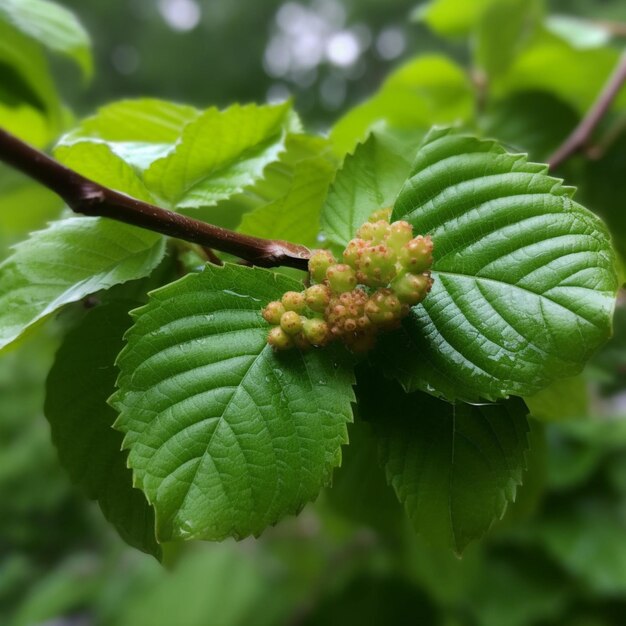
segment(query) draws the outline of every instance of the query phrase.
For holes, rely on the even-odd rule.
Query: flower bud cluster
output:
[[[331,341],[340,340],[354,353],[366,352],[374,346],[378,332],[396,328],[412,307],[424,299],[432,286],[431,270],[433,245],[429,236],[413,236],[411,224],[404,221],[389,222],[390,209],[381,209],[359,228],[356,238],[350,241],[343,253],[342,262],[338,262],[328,250],[315,251],[308,262],[312,286],[301,292],[286,292],[280,301],[271,302],[262,310],[263,318],[273,326],[268,335],[268,343],[278,351],[296,347],[303,349],[325,345]]]

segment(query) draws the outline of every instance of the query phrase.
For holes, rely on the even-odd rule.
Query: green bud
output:
[[[357,237],[373,243],[379,243],[384,241],[388,235],[390,224],[382,219],[375,222],[365,222],[357,231]]]
[[[361,258],[365,250],[369,246],[365,240],[358,238],[350,240],[343,253],[343,262],[355,269],[357,269],[360,263]]]
[[[262,311],[262,315],[265,320],[269,323],[275,325],[279,325],[282,316],[285,311],[285,309],[282,303],[278,301],[271,301]]]
[[[336,264],[329,266],[326,272],[326,277],[332,291],[336,293],[341,293],[353,290],[356,287],[357,281],[355,272],[353,268],[346,264]]]
[[[390,208],[382,208],[375,211],[371,214],[368,221],[373,222],[382,221],[389,222],[392,213],[392,209]]]
[[[298,313],[303,313],[306,307],[305,297],[304,293],[292,291],[287,291],[282,297],[282,304],[286,311],[294,311]]]
[[[430,290],[432,285],[432,280],[428,273],[417,274],[407,273],[399,276],[394,280],[391,286],[400,301],[405,304],[414,305],[422,301]]]
[[[413,237],[413,228],[407,221],[396,221],[391,224],[389,230],[389,234],[387,238],[387,247],[397,253],[398,253],[402,247],[410,242]]]
[[[313,252],[313,253],[309,260],[308,265],[309,271],[312,278],[315,282],[320,283],[325,281],[327,269],[332,265],[336,263],[334,256],[328,250],[318,250]]]
[[[383,244],[376,246],[368,247],[360,259],[358,278],[362,283],[372,287],[378,287],[386,285],[396,276],[396,256],[387,249]]]
[[[397,295],[391,289],[380,289],[371,296],[366,305],[365,310],[368,317],[375,325],[390,325],[397,321],[401,318],[402,310],[402,305]]]
[[[286,311],[282,316],[280,322],[280,326],[284,332],[289,335],[293,336],[297,334],[301,331],[302,327],[302,318],[297,312],[293,311]]]
[[[322,313],[326,308],[330,300],[330,290],[325,284],[319,284],[309,287],[305,292],[305,301],[308,307],[315,312]]]
[[[303,324],[303,335],[312,345],[321,346],[327,343],[330,338],[329,328],[326,322],[320,319],[306,319]]]
[[[406,270],[414,274],[419,274],[429,269],[432,265],[433,260],[432,256],[433,246],[430,236],[424,237],[420,235],[410,241],[399,250],[398,257],[399,261]]]
[[[292,338],[289,335],[285,333],[281,327],[277,326],[269,330],[267,341],[270,346],[276,350],[286,350],[294,346]]]

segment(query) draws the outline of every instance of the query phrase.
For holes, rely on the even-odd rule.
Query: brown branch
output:
[[[553,170],[557,168],[586,145],[597,126],[608,111],[626,80],[626,52],[621,57],[614,71],[591,108],[579,124],[565,141],[548,160],[549,167]]]
[[[99,216],[119,221],[234,255],[256,265],[264,267],[286,266],[306,270],[311,250],[301,245],[279,240],[269,240],[246,235],[196,220],[136,199],[101,185],[64,166],[55,160],[0,128],[0,160],[40,183],[61,197],[73,211],[90,216]]]

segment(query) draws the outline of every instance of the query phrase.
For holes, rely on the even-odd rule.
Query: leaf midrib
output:
[[[542,299],[544,299],[554,304],[560,308],[576,316],[576,317],[589,324],[598,330],[604,332],[602,328],[595,323],[576,312],[568,308],[564,305],[544,294],[538,293],[527,288],[518,285],[514,283],[510,283],[490,278],[456,272],[443,271],[433,270],[433,276],[440,275],[472,280],[492,283],[499,286],[505,286],[513,288]],[[594,291],[584,287],[580,288]]]

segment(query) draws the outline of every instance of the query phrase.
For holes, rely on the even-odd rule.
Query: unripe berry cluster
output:
[[[270,302],[262,312],[264,319],[274,326],[268,334],[268,342],[274,349],[281,350],[296,347],[303,349],[313,346],[322,346],[334,340],[341,340],[353,353],[367,352],[374,345],[378,332],[397,327],[410,308],[424,299],[432,286],[431,272],[433,244],[429,236],[413,236],[411,224],[404,221],[389,222],[390,209],[381,209],[359,228],[356,238],[350,241],[343,253],[342,262],[338,262],[328,250],[314,251],[309,261],[309,269],[312,286],[301,292],[286,292],[280,301]]]

